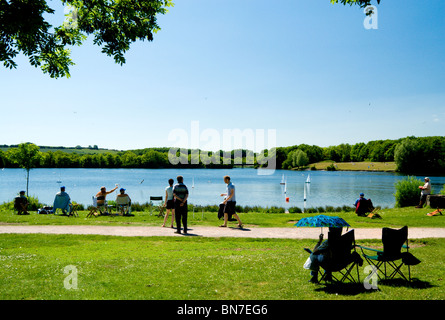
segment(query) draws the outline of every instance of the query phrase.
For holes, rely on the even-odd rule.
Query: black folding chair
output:
[[[165,208],[162,203],[163,199],[163,197],[161,196],[150,196],[150,200],[151,208],[150,215],[152,215],[154,207],[154,205],[153,201],[157,201],[158,203],[157,208],[159,212],[158,213],[156,216],[159,217],[163,217],[165,216],[164,212]]]
[[[371,199],[360,199],[357,204],[356,211],[355,211],[358,216],[367,216],[368,213],[370,213],[375,209],[372,203]]]
[[[358,266],[363,264],[363,260],[355,249],[355,237],[354,230],[350,230],[350,231],[341,236],[339,239],[333,242],[328,239],[331,252],[331,257],[326,264],[321,263],[321,267],[326,271],[332,274],[332,277],[335,281],[344,282],[348,280],[354,283],[360,283],[360,279]],[[354,267],[356,267],[357,273],[357,281],[352,274]],[[325,279],[327,273],[325,271],[320,281]],[[332,272],[337,272],[341,275],[337,278]]]
[[[383,279],[378,273],[383,273],[384,279],[392,279],[398,274],[407,281],[411,281],[410,265],[418,265],[421,261],[411,254],[408,250],[408,227],[406,225],[400,229],[382,228],[382,236],[383,250],[376,249],[360,246],[363,256],[368,263],[376,267],[379,272],[377,273],[380,279]],[[406,265],[408,269],[408,279],[404,274],[401,269],[403,265]],[[367,250],[376,253],[374,254],[366,254]],[[391,270],[387,271],[387,265],[389,266]],[[402,252],[402,249],[406,249],[407,250]]]

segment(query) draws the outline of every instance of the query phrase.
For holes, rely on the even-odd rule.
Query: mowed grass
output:
[[[410,240],[410,251],[423,262],[411,269],[414,280],[411,284],[399,279],[378,282],[378,290],[365,290],[363,284],[356,285],[348,284],[337,286],[316,285],[308,283],[310,273],[302,267],[308,255],[302,248],[314,246],[315,240],[183,237],[119,237],[86,235],[0,234],[0,299],[19,299],[71,300],[96,299],[147,300],[298,300],[303,299],[418,300],[445,299],[444,281],[445,273],[445,239],[428,239]],[[134,212],[135,217],[103,216],[95,218],[86,218],[87,212],[80,212],[78,218],[49,215],[39,215],[34,212],[27,216],[17,216],[12,211],[2,210],[0,214],[0,225],[48,225],[161,226],[163,219],[147,212]],[[425,215],[433,209],[417,209],[411,208],[380,209],[381,219],[358,218],[353,212],[323,213],[343,217],[353,228],[412,227],[445,227],[445,216],[430,217]],[[300,218],[317,214],[287,214],[241,213],[241,218],[247,227],[274,227],[291,228]],[[213,212],[189,212],[189,226],[217,226],[222,223]],[[378,248],[382,247],[380,240],[360,240],[357,244]],[[77,269],[77,289],[68,289],[64,286],[73,282],[68,277]],[[365,264],[359,269],[361,281],[365,279]],[[63,272],[68,265],[68,273]]]
[[[411,241],[411,252],[423,262],[411,269],[414,280],[410,284],[399,279],[378,282],[378,290],[366,290],[362,284],[326,285],[309,284],[310,272],[302,267],[308,255],[302,248],[314,246],[314,240],[260,239],[182,237],[127,237],[31,234],[27,235],[1,234],[0,239],[0,300],[12,299],[79,300],[87,299],[154,300],[281,300],[321,299],[400,300],[410,299],[419,300],[445,299],[443,284],[445,276],[444,254],[445,239],[425,239]],[[382,246],[378,240],[360,241],[362,245],[377,247]],[[77,289],[73,287],[73,270],[77,271]],[[360,269],[362,282],[365,276],[364,264]]]
[[[326,161],[315,163],[309,165],[310,168],[314,167],[318,170],[327,170],[327,166],[328,167],[333,164],[337,170],[344,171],[383,171],[392,172],[396,171],[397,167],[395,162],[342,162]]]

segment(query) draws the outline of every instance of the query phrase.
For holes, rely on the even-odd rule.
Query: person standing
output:
[[[229,176],[228,175],[224,176],[224,181],[227,185],[227,193],[220,195],[226,197],[224,201],[223,200],[224,208],[224,224],[219,227],[227,227],[227,223],[229,218],[229,215],[232,215],[238,222],[238,227],[242,228],[242,223],[239,217],[236,213],[235,210],[236,204],[235,187],[231,181]]]
[[[165,198],[164,207],[166,207],[166,213],[162,227],[164,227],[167,222],[169,213],[171,212],[172,214],[171,228],[173,228],[173,224],[175,217],[175,210],[173,192],[173,185],[174,181],[173,179],[169,179],[168,181],[169,185],[165,190],[166,191]]]
[[[421,189],[421,193],[420,202],[418,206],[415,207],[418,208],[422,208],[426,201],[427,196],[431,194],[431,186],[430,179],[427,177],[424,178],[425,183],[423,186],[419,186],[419,189]]]
[[[189,194],[186,186],[183,182],[183,176],[177,176],[177,184],[173,188],[174,205],[175,211],[176,225],[177,231],[174,232],[181,235],[181,219],[182,222],[184,234],[187,234],[187,214],[188,216],[187,199]]]

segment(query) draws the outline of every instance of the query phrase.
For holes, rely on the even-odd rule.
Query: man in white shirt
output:
[[[427,177],[425,177],[425,183],[423,186],[419,186],[419,189],[421,189],[421,193],[420,202],[418,206],[415,207],[417,208],[422,208],[426,201],[427,196],[431,194],[431,186],[430,179]]]

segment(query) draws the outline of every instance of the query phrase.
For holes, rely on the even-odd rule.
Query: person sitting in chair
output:
[[[318,283],[318,275],[319,269],[321,265],[329,265],[332,254],[331,253],[331,247],[336,241],[340,239],[342,232],[342,228],[329,227],[328,239],[323,242],[323,233],[320,234],[319,239],[313,250],[310,255],[311,263],[310,269],[311,271],[311,277],[310,282],[314,283]],[[332,273],[326,270],[326,281],[332,281]]]
[[[14,199],[14,209],[17,210],[17,214],[20,215],[29,215],[28,211],[27,213],[27,208],[29,204],[27,197],[25,195],[25,191],[20,191],[18,196]]]
[[[71,200],[70,202],[70,197],[66,191],[65,190],[65,186],[60,187],[60,192],[57,193],[54,200],[53,207],[53,213],[56,213],[56,211],[59,207],[62,211],[62,215],[67,215],[67,212],[71,211],[70,210],[70,206]]]
[[[367,199],[364,197],[364,193],[360,193],[359,197],[356,201],[354,205],[355,207],[355,211],[358,216],[365,216],[369,213],[373,211],[374,209],[371,199]]]
[[[106,204],[106,196],[111,193],[115,191],[118,187],[117,185],[113,190],[107,192],[105,187],[103,185],[100,189],[100,190],[96,195],[97,202],[97,206],[101,212],[102,215],[101,207],[102,209]]]
[[[116,198],[116,203],[122,215],[129,215],[129,209],[131,205],[131,199],[128,194],[125,193],[126,189],[122,188],[121,188],[119,193]]]

